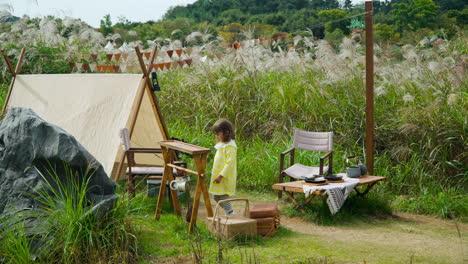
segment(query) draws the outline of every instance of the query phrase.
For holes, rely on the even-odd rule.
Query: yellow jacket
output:
[[[211,177],[211,184],[209,190],[210,193],[214,195],[231,195],[235,194],[236,187],[237,169],[237,146],[234,140],[232,140],[227,143],[220,142],[215,145],[217,151],[215,155]],[[216,183],[212,182],[220,175],[224,176],[220,183]]]

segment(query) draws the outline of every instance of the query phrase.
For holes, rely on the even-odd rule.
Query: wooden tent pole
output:
[[[366,14],[365,18],[366,36],[366,164],[370,175],[374,175],[374,65],[373,32],[373,1],[365,1],[365,10]]]
[[[1,52],[11,73],[14,76],[12,77],[16,76],[16,74],[11,62],[9,58],[4,49],[2,49]]]
[[[151,69],[153,66],[153,62],[157,52],[156,47],[154,47],[148,67],[146,68],[143,60],[143,56],[139,49],[138,45],[137,47],[135,47],[135,48],[140,65],[141,68],[144,75],[143,78],[146,78],[146,81],[148,85],[148,91],[152,99],[151,102],[154,111],[158,118],[158,123],[164,139],[165,140],[169,139],[169,134],[163,118],[162,114],[160,110],[159,103],[157,98],[153,91],[150,89],[152,86],[150,80],[149,74],[151,73]]]
[[[1,116],[3,116],[6,112],[7,106],[9,102],[16,78],[16,77],[21,70],[22,65],[24,58],[25,52],[25,48],[22,48],[19,59],[17,63],[16,67],[14,70],[10,60],[5,51],[2,48],[1,52],[13,77],[12,78],[8,92],[3,106]]]

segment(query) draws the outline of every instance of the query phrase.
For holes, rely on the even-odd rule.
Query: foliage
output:
[[[51,165],[40,172],[43,177],[43,188],[35,190],[35,193],[28,194],[41,205],[37,212],[23,212],[10,219],[3,219],[4,223],[16,223],[10,228],[0,230],[0,257],[6,263],[28,263],[34,261],[41,263],[95,263],[105,259],[111,262],[135,263],[137,258],[137,243],[129,217],[130,209],[128,197],[124,195],[114,204],[114,208],[106,214],[95,213],[96,208],[87,201],[87,193],[89,172],[74,172],[64,164],[65,175],[57,175],[56,169]],[[36,218],[41,220],[44,226],[27,227],[34,231],[35,236],[28,238],[26,230],[27,219]],[[83,173],[84,177],[76,177],[76,173]]]
[[[396,28],[392,25],[384,24],[380,24],[380,23],[374,25],[374,32],[376,37],[376,41],[381,42],[387,42],[393,41],[393,42],[399,39],[399,33],[396,33]]]
[[[337,9],[332,9],[330,10],[325,10],[321,11],[318,13],[318,17],[324,21],[329,21],[338,20],[340,21],[327,23],[326,22],[325,29],[328,32],[333,32],[337,29],[340,29],[343,33],[348,34],[349,30],[347,26],[349,22],[345,19],[344,19],[347,15],[346,11],[341,10]]]
[[[103,35],[106,36],[112,33],[113,33],[113,31],[111,19],[110,14],[108,14],[104,16],[104,17],[100,22],[100,28]]]
[[[423,27],[432,28],[435,26],[435,18],[436,12],[439,7],[431,0],[408,0],[407,4],[406,2],[393,4],[393,8],[392,12],[395,16],[395,23],[397,27],[401,32],[405,30],[415,30],[419,28],[425,28]]]

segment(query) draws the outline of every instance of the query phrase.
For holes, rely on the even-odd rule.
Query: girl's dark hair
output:
[[[228,142],[235,139],[235,134],[233,126],[231,122],[225,119],[221,119],[217,121],[216,121],[214,125],[212,126],[211,131],[215,134],[219,133],[220,131],[222,134],[222,141],[224,142]]]

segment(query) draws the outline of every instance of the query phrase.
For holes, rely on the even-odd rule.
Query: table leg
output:
[[[359,186],[357,186],[353,189],[356,191],[358,196],[363,196],[367,194],[375,185],[378,182],[374,182],[372,183],[367,185],[367,187],[362,193],[357,187]]]
[[[299,210],[303,213],[305,214],[306,213],[304,209],[303,208],[304,206],[297,201],[294,197],[291,192],[285,191],[283,192],[292,200],[295,205],[296,203],[296,207],[295,208]]]
[[[156,207],[155,218],[156,221],[159,220],[161,214],[163,203],[164,198],[164,194],[166,187],[167,180],[169,176],[170,170],[172,171],[171,167],[165,165],[159,193]],[[165,164],[169,163],[170,161],[167,148],[163,147],[161,147],[161,148],[163,155]]]

